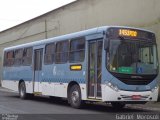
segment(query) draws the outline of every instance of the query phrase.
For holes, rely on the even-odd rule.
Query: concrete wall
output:
[[[74,32],[99,26],[108,25],[114,25],[131,26],[149,29],[155,32],[157,36],[158,46],[159,52],[160,50],[160,0],[78,0],[78,1],[62,7],[46,14],[36,18],[17,26],[7,30],[0,33],[0,71],[1,73],[2,59],[2,49],[6,47],[15,45],[34,41],[52,37],[65,34]],[[159,54],[160,57],[160,52]]]

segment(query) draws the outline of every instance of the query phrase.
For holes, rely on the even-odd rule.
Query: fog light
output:
[[[119,97],[116,99],[121,100],[121,98]]]
[[[151,92],[155,92],[156,89],[158,89],[157,85],[156,87],[154,87],[151,91]]]
[[[108,85],[110,87],[113,85],[109,82]]]
[[[119,92],[119,87],[118,89],[117,85],[112,84],[114,83],[108,82],[105,84],[113,90],[117,92]]]

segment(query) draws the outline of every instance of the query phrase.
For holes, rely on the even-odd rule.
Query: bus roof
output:
[[[121,26],[101,26],[103,27],[99,27],[86,30],[82,31],[69,34],[59,36],[50,38],[37,41],[24,44],[14,46],[10,47],[4,49],[4,51],[12,50],[13,49],[17,49],[21,48],[28,47],[36,46],[49,43],[51,42],[55,42],[59,41],[64,40],[75,38],[89,35],[97,33],[100,33],[107,30],[109,28],[114,28],[112,27],[118,28],[122,28],[135,29],[149,32],[153,33],[154,32],[144,29],[137,28],[133,27]]]

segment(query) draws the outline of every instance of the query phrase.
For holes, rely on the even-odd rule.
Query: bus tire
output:
[[[26,87],[24,82],[21,82],[19,86],[19,95],[21,99],[26,99],[27,98]]]
[[[72,86],[71,87],[69,93],[69,102],[72,107],[78,109],[82,107],[83,102],[81,98],[81,92],[80,87],[76,84]]]
[[[121,102],[111,102],[113,108],[118,109],[123,109],[125,107],[125,103]]]

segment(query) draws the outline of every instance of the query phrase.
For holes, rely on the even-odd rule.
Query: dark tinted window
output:
[[[71,45],[70,49],[71,47],[70,52],[70,62],[74,62],[72,63],[77,62],[82,62],[84,60],[85,52],[85,39],[83,38],[79,38],[71,40]]]
[[[58,42],[56,46],[56,63],[66,63],[68,61],[68,57],[69,45],[69,41],[64,41],[62,42]]]
[[[3,66],[7,66],[7,52],[4,52],[3,62]]]
[[[18,66],[22,64],[23,50],[24,49],[17,49],[19,50],[15,50],[14,55],[15,53],[15,57],[14,64],[16,66]]]
[[[43,53],[43,49],[37,49],[39,50],[35,50],[34,55],[34,69],[35,71],[39,71],[42,70],[42,61]]]
[[[25,48],[23,52],[23,62],[22,60],[23,65],[31,65],[32,63],[32,54],[33,50],[31,46],[30,48]]]
[[[5,56],[6,56],[6,58],[5,61],[6,59],[5,64],[7,66],[13,66],[14,64],[14,51],[11,51],[7,52]]]
[[[52,64],[54,62],[55,52],[55,45],[53,42],[52,44],[48,44],[45,49],[45,55],[44,60],[44,64]]]

